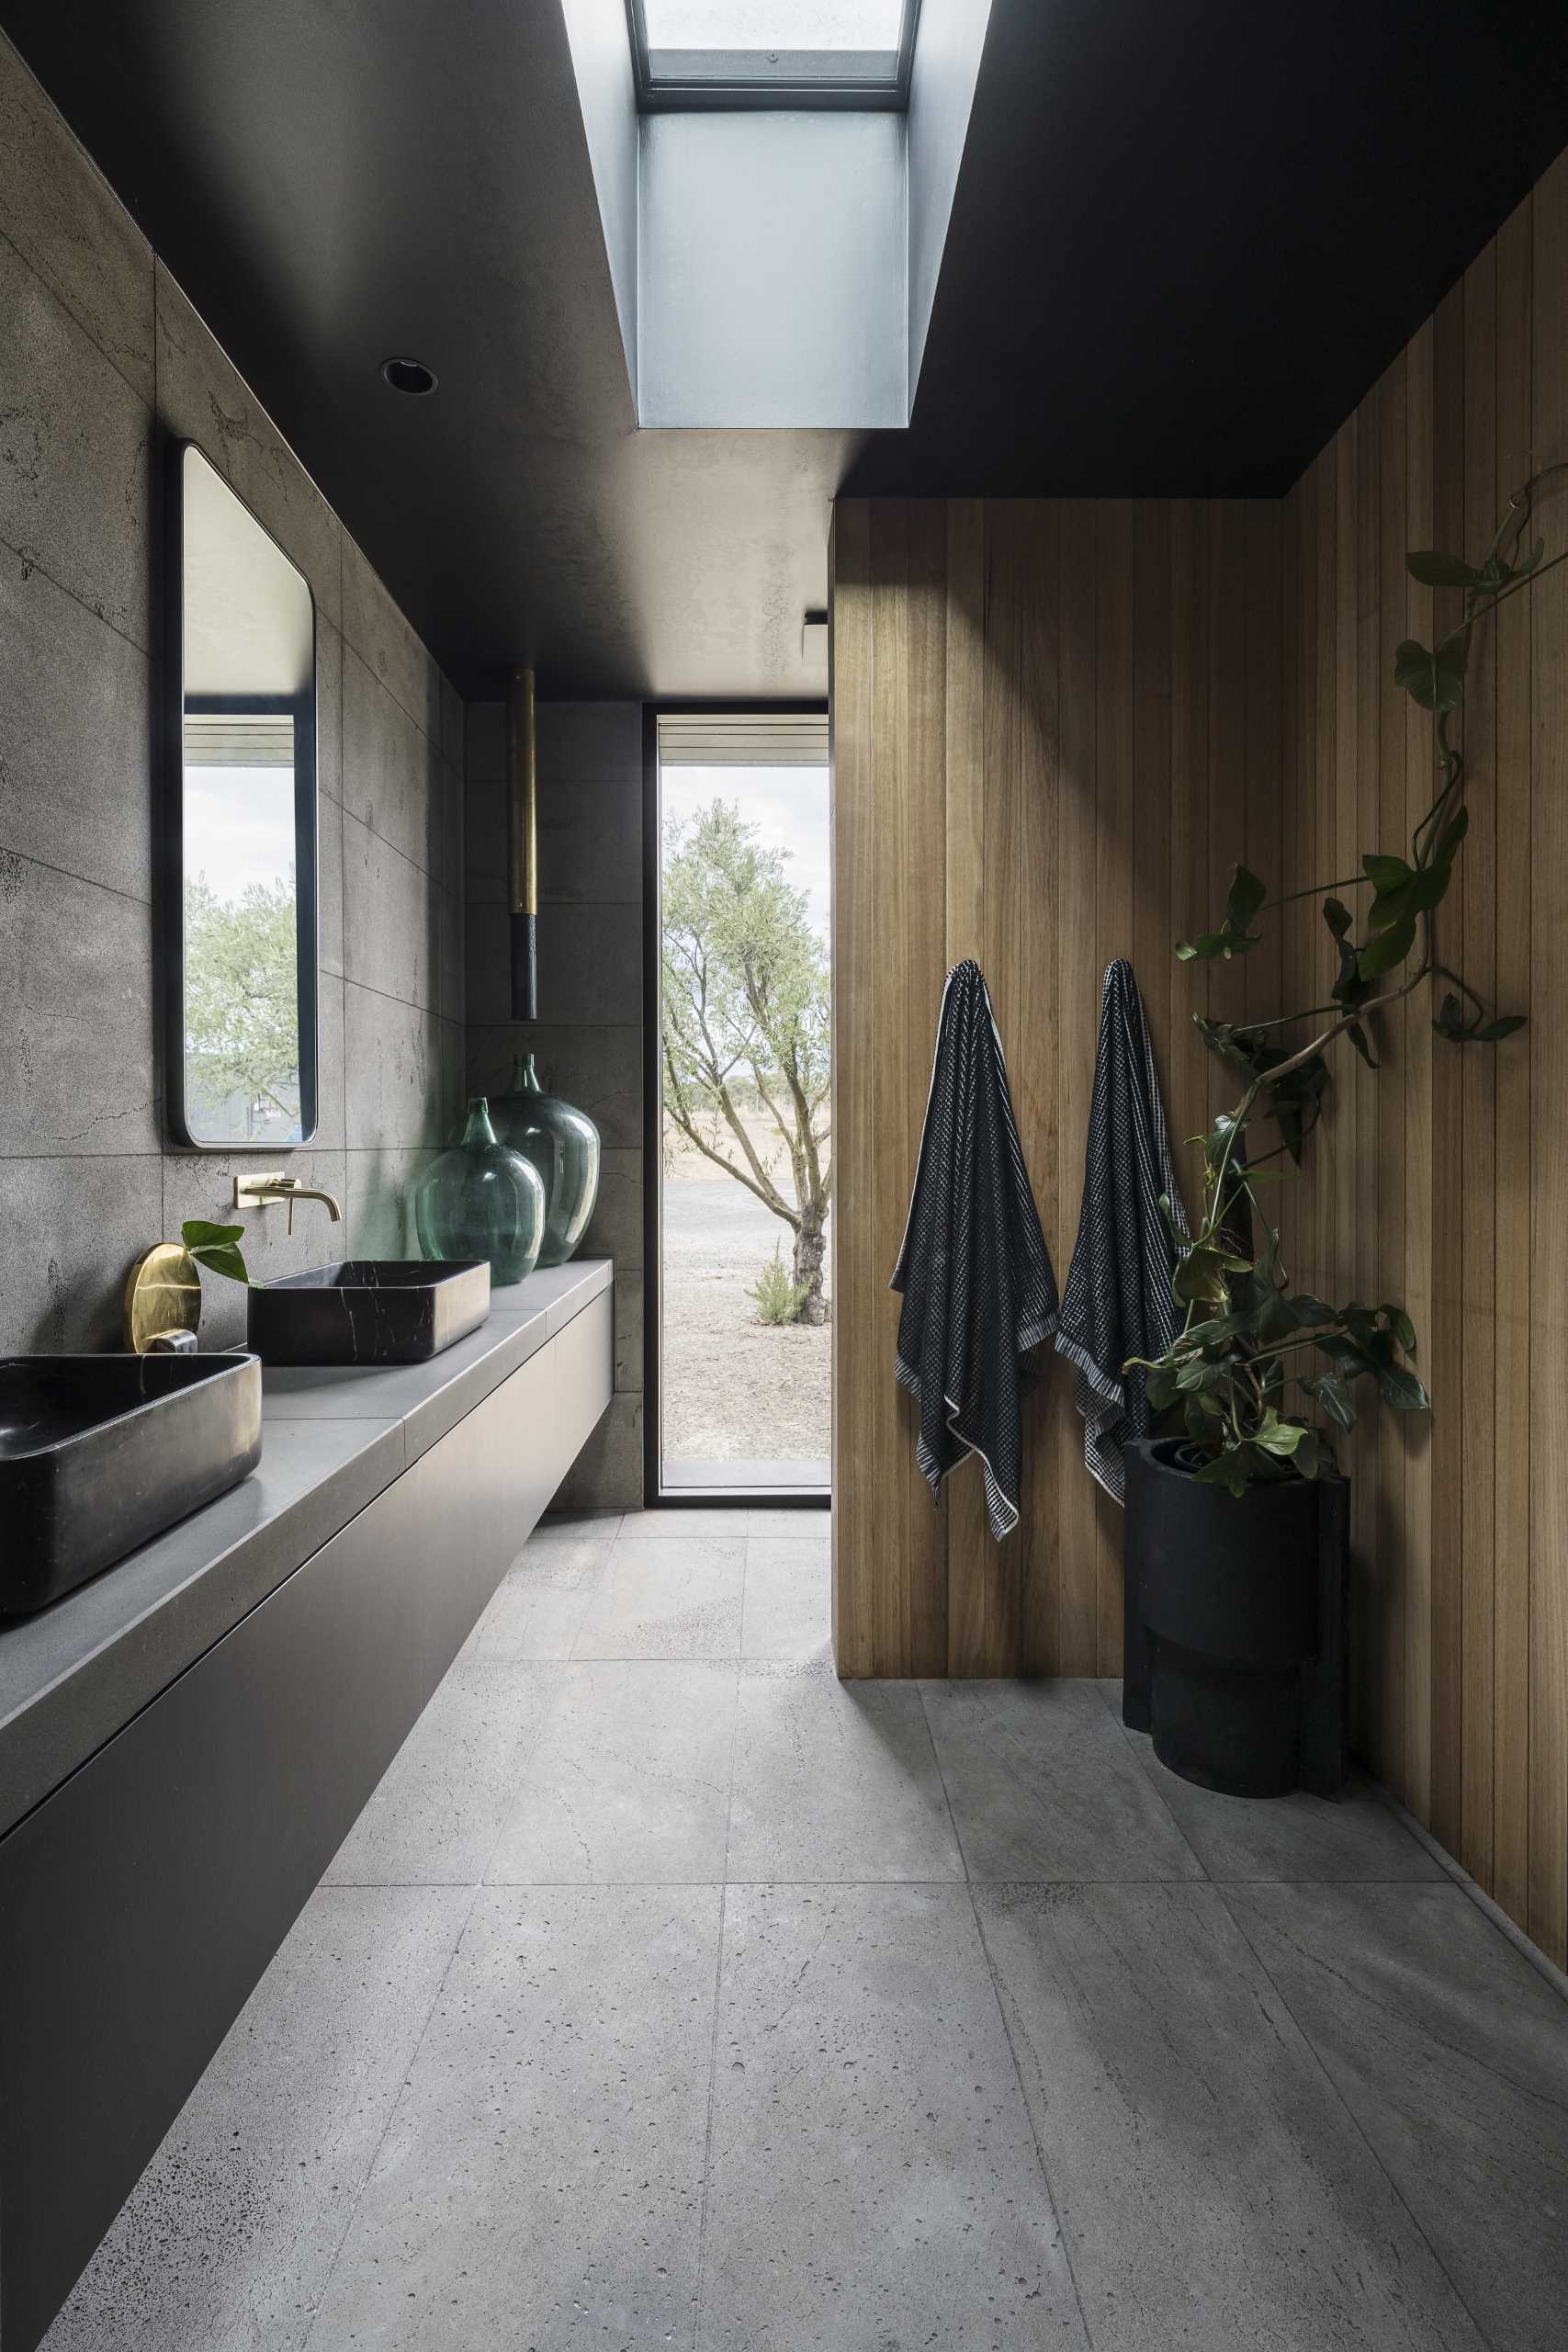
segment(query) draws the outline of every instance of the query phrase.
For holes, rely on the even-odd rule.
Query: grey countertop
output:
[[[478,1331],[427,1363],[389,1368],[268,1369],[264,1372],[264,1458],[254,1476],[44,1611],[0,1628],[0,1834],[4,1834],[612,1283],[611,1261],[589,1259],[536,1273],[520,1284],[493,1290],[489,1318]]]

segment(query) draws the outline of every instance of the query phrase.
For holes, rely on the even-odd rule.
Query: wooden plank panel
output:
[[[1530,1934],[1555,1962],[1568,1961],[1568,925],[1563,908],[1564,876],[1568,874],[1568,587],[1560,569],[1541,580],[1532,594],[1531,1039],[1533,1132],[1531,1237],[1534,1313],[1531,1338]],[[1568,159],[1561,157],[1536,187],[1533,211],[1532,420],[1537,465],[1568,454]],[[1568,531],[1568,499],[1559,482],[1544,503],[1560,548]]]
[[[1462,1680],[1462,1449],[1459,1429],[1463,1402],[1462,1337],[1462,1257],[1459,1248],[1464,1174],[1463,1076],[1461,1050],[1434,1038],[1430,1030],[1432,1183],[1430,1383],[1443,1434],[1429,1445],[1433,1611],[1431,1825],[1443,1844],[1457,1852],[1461,1838]],[[1459,285],[1442,301],[1434,318],[1433,530],[1435,545],[1446,549],[1462,545],[1465,515],[1463,284]],[[1457,970],[1466,967],[1463,888],[1452,891],[1434,926],[1438,952]],[[1433,627],[1441,637],[1462,620],[1462,600],[1457,591],[1440,591],[1434,597]],[[1433,1007],[1429,989],[1421,998],[1429,1023]]]
[[[1170,805],[1171,897],[1169,935],[1166,942],[1170,1030],[1168,1112],[1178,1175],[1185,1197],[1193,1191],[1184,1137],[1203,1126],[1210,1057],[1193,1022],[1208,1006],[1207,967],[1179,963],[1172,953],[1176,937],[1190,937],[1211,921],[1208,819],[1209,702],[1208,511],[1195,501],[1177,501],[1171,508],[1171,718]]]
[[[1377,847],[1389,854],[1404,854],[1405,822],[1406,702],[1394,682],[1392,649],[1405,632],[1407,582],[1406,363],[1403,353],[1385,374],[1375,394],[1379,444],[1379,736]],[[1396,1417],[1373,1408],[1379,1467],[1376,1544],[1376,1651],[1380,1663],[1371,1760],[1390,1788],[1403,1798],[1408,1793],[1406,1724],[1406,1593],[1410,1570],[1404,1435]],[[1375,1034],[1382,1069],[1378,1097],[1381,1220],[1378,1231],[1378,1294],[1403,1303],[1406,1293],[1404,1211],[1406,1176],[1405,1084],[1409,1017],[1403,1004],[1378,1018]]]
[[[1135,665],[1134,611],[1134,508],[1131,501],[1115,500],[1099,505],[1097,701],[1096,987],[1109,961],[1135,952],[1134,838]],[[1096,1576],[1096,1673],[1113,1674],[1121,1669],[1122,1616],[1122,1512],[1097,1485],[1094,1488]]]
[[[1385,658],[1381,638],[1381,417],[1375,393],[1359,406],[1357,449],[1355,783],[1354,861],[1359,871],[1360,856],[1377,842],[1380,809],[1381,673]],[[1380,1669],[1376,1645],[1382,1456],[1378,1421],[1372,1416],[1358,1427],[1350,1454],[1355,1476],[1352,1534],[1355,1581],[1351,1634],[1354,1738],[1365,1741]],[[1351,1056],[1345,1064],[1356,1091],[1360,1177],[1357,1194],[1354,1241],[1355,1295],[1366,1300],[1383,1296],[1378,1284],[1379,1229],[1384,1212],[1380,1140],[1384,1079]]]
[[[1318,527],[1316,543],[1315,757],[1317,789],[1314,810],[1314,865],[1308,879],[1323,886],[1341,876],[1337,820],[1338,468],[1337,447],[1331,442],[1316,463]],[[1335,1115],[1322,1118],[1308,1148],[1305,1165],[1317,1233],[1317,1262],[1325,1297],[1343,1296],[1343,1272],[1340,1264],[1337,1174],[1342,1150]],[[1313,1002],[1325,1001],[1330,968],[1325,935],[1314,931],[1311,962]]]
[[[1459,1237],[1462,1396],[1457,1428],[1450,1421],[1445,1441],[1461,1454],[1462,1596],[1461,1659],[1462,1782],[1457,1853],[1467,1869],[1489,1891],[1494,1883],[1495,1478],[1495,1053],[1470,1048],[1461,1056],[1464,1147]],[[1470,829],[1461,860],[1465,978],[1491,1001],[1496,989],[1496,899],[1495,626],[1489,626],[1474,641],[1467,686],[1463,730]],[[1496,529],[1497,277],[1495,243],[1476,259],[1463,279],[1464,547],[1477,560]]]
[[[874,1476],[881,1505],[873,1551],[871,1649],[875,1674],[908,1673],[908,1550],[915,1523],[911,1486],[915,1405],[905,1390],[888,1391],[900,1300],[885,1288],[892,1264],[888,1240],[898,1234],[908,1205],[913,1155],[908,1126],[912,1000],[908,846],[909,729],[908,507],[906,502],[877,501],[870,507],[871,561],[876,591],[872,618],[874,778],[876,823],[867,888],[880,966],[870,1033],[871,1066],[863,1071],[873,1125],[871,1168],[872,1262],[868,1271],[874,1289],[869,1360],[863,1374],[880,1399],[874,1424]]]
[[[1233,865],[1246,859],[1247,509],[1241,502],[1224,501],[1211,508],[1209,761],[1208,785],[1210,866],[1204,922],[1211,929],[1223,919]],[[1214,1018],[1241,1022],[1247,1013],[1245,957],[1212,966],[1209,976],[1209,1010]],[[1215,1057],[1209,1057],[1204,1126],[1237,1099],[1233,1072]],[[1192,1210],[1199,1211],[1198,1179],[1194,1171]]]
[[[946,967],[947,697],[949,590],[947,513],[942,501],[919,501],[910,508],[908,549],[909,599],[908,718],[909,731],[905,846],[908,863],[908,993],[901,1026],[905,1033],[904,1169],[899,1188],[908,1204],[928,1095],[932,1042]],[[947,1545],[942,1507],[934,1510],[908,1448],[904,1476],[909,1498],[908,1669],[912,1674],[939,1674],[946,1670],[948,1623]],[[884,1283],[892,1272],[893,1255],[886,1250]]]
[[[1058,1280],[1064,1286],[1078,1219],[1097,1034],[1100,978],[1097,964],[1098,594],[1099,509],[1089,502],[1067,501],[1061,507],[1058,623],[1059,744],[1057,828],[1059,881],[1057,1069],[1061,1178],[1058,1211],[1062,1247],[1055,1260]],[[1060,1532],[1057,1614],[1060,1670],[1067,1674],[1093,1674],[1098,1665],[1095,1489],[1084,1463],[1082,1419],[1071,1403],[1057,1418]]]
[[[1280,642],[1281,735],[1281,811],[1280,888],[1285,892],[1307,887],[1299,833],[1303,797],[1299,718],[1300,673],[1301,496],[1299,484],[1281,501],[1281,612]],[[1291,1011],[1308,1002],[1303,985],[1305,933],[1302,901],[1280,910],[1281,1012]],[[1292,1280],[1301,1281],[1300,1222],[1301,1189],[1298,1182],[1287,1181],[1277,1188],[1282,1264]],[[1289,1162],[1277,1163],[1284,1172]]]
[[[1404,1415],[1400,1424],[1405,1445],[1408,1578],[1406,1582],[1406,1802],[1424,1824],[1431,1818],[1432,1720],[1432,1510],[1429,1427],[1425,1416]],[[1430,1013],[1424,999],[1406,999],[1405,1302],[1427,1359],[1431,1349],[1432,1134]],[[1419,548],[1432,546],[1434,326],[1428,320],[1413,338],[1406,354],[1406,546]],[[1432,726],[1428,715],[1409,705],[1405,728],[1405,831],[1408,836],[1434,797]],[[1406,590],[1406,631],[1411,637],[1431,643],[1432,600],[1430,592],[1411,580]]]
[[[1023,593],[1020,633],[1022,723],[1020,781],[1019,1022],[1010,1046],[1010,1074],[1023,1149],[1048,1246],[1056,1250],[1060,1223],[1056,1001],[1057,932],[1060,910],[1056,808],[1060,759],[1059,674],[1060,508],[1055,502],[1021,502],[1018,518],[1023,537]],[[1046,1349],[1024,1403],[1019,1578],[1021,1622],[1016,1662],[1007,1670],[1033,1674],[1058,1671],[1057,1593],[1060,1547],[1057,1503],[1057,1419],[1066,1395],[1066,1367]]]
[[[1513,1919],[1528,1925],[1529,1873],[1530,1432],[1530,1209],[1532,1024],[1497,1048],[1495,1194],[1495,1363],[1494,1491],[1494,1695],[1495,1854],[1492,1893]],[[1529,999],[1532,963],[1530,814],[1532,597],[1511,598],[1495,616],[1496,986],[1501,1009],[1523,1011]],[[1497,254],[1496,503],[1499,514],[1529,470],[1532,436],[1532,204],[1528,198],[1498,234]]]
[[[1325,633],[1325,658],[1333,663],[1332,709],[1323,707],[1329,823],[1325,878],[1337,881],[1359,871],[1358,775],[1359,653],[1357,610],[1359,567],[1359,413],[1348,419],[1332,446],[1332,473],[1335,516],[1331,643]],[[1356,1057],[1340,1046],[1329,1057],[1330,1091],[1320,1135],[1323,1147],[1314,1181],[1324,1182],[1332,1235],[1333,1298],[1338,1302],[1359,1295],[1356,1264],[1359,1193],[1368,1175],[1361,1122],[1364,1102]],[[1352,1600],[1360,1604],[1366,1582],[1363,1523],[1366,1499],[1365,1442],[1359,1431],[1346,1451],[1351,1476]],[[1317,924],[1319,968],[1329,978],[1334,952],[1325,924]]]
[[[860,1079],[875,1015],[876,963],[866,881],[875,856],[872,719],[874,587],[870,572],[869,507],[864,501],[840,501],[835,509],[831,554],[831,747],[830,792],[834,922],[833,1022],[833,1410],[832,1615],[838,1672],[850,1678],[873,1672],[871,1575],[878,1507],[874,1426],[882,1394],[867,1337],[876,1315],[872,1259],[877,1242],[871,1174],[872,1125]]]

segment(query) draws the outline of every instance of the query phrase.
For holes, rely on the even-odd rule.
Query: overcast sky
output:
[[[794,887],[807,891],[811,920],[825,942],[829,939],[830,894],[828,769],[824,767],[686,767],[664,765],[660,773],[664,820],[686,820],[717,798],[739,805],[742,817],[758,824],[763,843],[786,853],[786,875]]]

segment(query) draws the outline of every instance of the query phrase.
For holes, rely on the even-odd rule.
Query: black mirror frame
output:
[[[319,794],[317,765],[318,610],[311,583],[197,442],[185,437],[168,445],[164,490],[164,696],[163,752],[154,856],[162,946],[164,1089],[169,1134],[178,1148],[209,1154],[284,1153],[308,1148],[319,1126]],[[187,450],[201,456],[299,578],[311,602],[311,666],[310,690],[296,706],[295,807],[298,993],[300,1046],[300,1137],[295,1142],[209,1141],[197,1137],[190,1130],[185,1092],[185,880],[183,801],[185,692],[184,667],[184,470]]]

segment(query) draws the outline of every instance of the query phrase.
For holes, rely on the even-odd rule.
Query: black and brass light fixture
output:
[[[512,1019],[534,1023],[537,1016],[536,914],[537,910],[536,755],[534,671],[521,666],[513,672],[509,705],[508,814]]]

